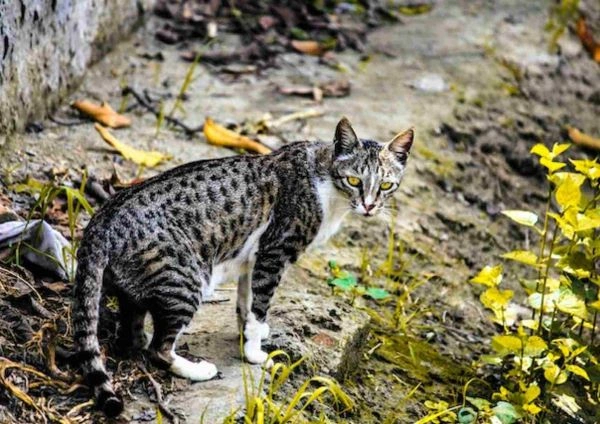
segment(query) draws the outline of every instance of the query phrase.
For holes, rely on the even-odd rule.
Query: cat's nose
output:
[[[363,204],[366,211],[366,212],[370,212],[371,211],[375,208],[375,204]]]

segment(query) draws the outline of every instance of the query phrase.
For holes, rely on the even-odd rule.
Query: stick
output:
[[[177,416],[168,408],[164,402],[161,386],[152,376],[147,370],[144,364],[138,364],[139,368],[152,384],[157,400],[158,407],[161,413],[174,424],[178,424],[179,420]]]
[[[126,86],[122,91],[123,96],[130,94],[135,98],[140,105],[146,109],[154,114],[158,119],[161,115],[160,111],[144,99],[142,95],[129,86]],[[168,122],[183,129],[187,135],[191,135],[200,132],[202,132],[204,128],[203,124],[199,126],[194,128],[190,127],[179,120],[170,116],[165,115],[161,117]]]

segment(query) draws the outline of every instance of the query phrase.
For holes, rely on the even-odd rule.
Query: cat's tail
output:
[[[76,276],[72,309],[72,320],[74,339],[77,355],[85,381],[94,394],[97,407],[109,417],[115,417],[123,411],[123,401],[116,393],[107,372],[101,355],[97,332],[98,326],[103,274],[107,261],[97,257],[98,255],[88,255],[80,251],[78,257],[78,266]]]

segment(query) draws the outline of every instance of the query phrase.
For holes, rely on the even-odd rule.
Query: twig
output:
[[[139,368],[146,377],[151,383],[155,392],[158,407],[161,413],[174,424],[178,424],[179,420],[177,416],[166,406],[162,393],[161,385],[157,382],[147,370],[144,364],[138,364]]]
[[[48,119],[52,122],[58,125],[65,126],[76,126],[81,125],[92,122],[92,120],[90,119],[82,119],[75,121],[63,121],[51,115]]]
[[[123,87],[122,94],[124,96],[131,94],[135,98],[140,105],[146,109],[154,114],[157,118],[161,115],[159,110],[147,101],[143,96],[130,86]],[[183,129],[187,135],[191,135],[200,132],[202,132],[204,128],[204,123],[197,127],[190,127],[182,122],[178,119],[170,116],[163,116],[162,119],[166,120],[166,121]]]
[[[225,298],[223,299],[206,300],[201,303],[211,304],[215,304],[226,303],[230,301],[230,298]]]

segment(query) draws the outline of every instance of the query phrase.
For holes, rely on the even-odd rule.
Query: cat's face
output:
[[[399,134],[389,142],[384,144],[368,140],[358,139],[348,120],[344,117],[338,124],[336,129],[334,154],[331,172],[335,187],[349,199],[351,211],[366,216],[373,216],[382,210],[386,202],[398,188],[403,175],[410,149],[413,141],[414,131],[411,129]]]

